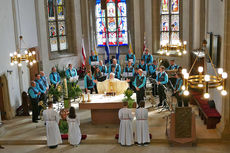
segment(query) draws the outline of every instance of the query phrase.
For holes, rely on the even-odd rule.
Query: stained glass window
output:
[[[106,36],[108,36],[109,45],[115,46],[119,44],[120,45],[128,45],[127,20],[127,11],[126,0],[116,0],[118,1],[112,0],[107,0],[107,8],[105,12],[105,10],[101,10],[101,0],[96,0],[95,14],[96,18],[96,32],[97,44],[98,46],[102,46],[106,45]]]
[[[161,36],[160,34],[161,45],[166,43],[177,44],[179,43],[180,39],[180,20],[179,5],[179,1],[181,0],[161,0]]]
[[[67,37],[66,30],[66,24],[65,5],[65,0],[47,0],[48,19],[49,35],[50,38],[49,39],[51,51],[62,51],[68,49]]]

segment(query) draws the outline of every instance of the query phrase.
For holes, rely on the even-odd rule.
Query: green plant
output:
[[[128,102],[128,108],[132,108],[133,107],[133,103],[136,101],[130,97],[133,95],[133,90],[129,89],[128,89],[124,92],[125,97],[122,101],[124,102]]]
[[[79,86],[80,85],[76,85],[76,83],[72,84],[74,83],[67,83],[68,91],[68,97],[69,99],[73,99],[79,97],[81,95],[82,91]]]
[[[64,66],[62,70],[58,68],[60,67],[57,65],[55,66],[57,71],[62,79],[63,79],[67,76],[66,75],[65,71]]]
[[[55,85],[51,85],[51,87],[49,89],[48,94],[50,95],[54,95],[52,96],[58,99],[61,98],[62,94],[62,89],[61,85],[60,85],[56,87],[53,86]]]

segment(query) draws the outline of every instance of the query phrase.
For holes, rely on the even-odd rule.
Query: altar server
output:
[[[149,50],[147,47],[145,50],[145,53],[143,54],[141,59],[143,59],[145,63],[145,64],[149,64],[153,62],[153,58],[151,54],[149,54]]]
[[[145,103],[146,102],[142,101],[140,103],[140,108],[138,109],[136,109],[136,136],[135,134],[136,138],[136,142],[140,145],[144,145],[148,143],[150,143],[149,131],[148,122],[148,109],[144,108],[145,107]]]
[[[90,70],[89,72],[88,70],[87,75],[85,75],[84,79],[84,83],[86,94],[88,91],[89,90],[92,95],[94,88],[97,94],[97,91],[95,87],[95,79]]]
[[[49,85],[47,80],[47,76],[46,78],[44,71],[40,71],[40,75],[44,85],[45,85],[46,89],[48,90],[49,89]]]
[[[141,62],[138,66],[139,69],[142,69],[144,75],[147,75],[148,71],[148,65],[146,64],[145,63],[144,59],[141,59]]]
[[[160,103],[159,101],[158,107],[162,106],[162,102],[166,99],[166,95],[165,91],[166,85],[168,82],[168,76],[166,72],[165,73],[165,68],[164,66],[160,66],[159,71],[160,71],[157,75],[156,79],[158,87],[159,99]],[[165,106],[165,103],[164,104]]]
[[[69,63],[68,68],[66,71],[66,77],[68,81],[69,82],[74,83],[72,82],[77,82],[78,78],[77,72],[75,68],[74,69],[71,63],[70,65]]]
[[[169,70],[174,70],[179,68],[179,66],[175,64],[175,60],[173,59],[170,60],[170,66],[166,69]]]
[[[145,94],[145,92],[146,78],[143,74],[143,73],[142,69],[139,69],[138,71],[138,75],[135,79],[133,83],[133,84],[136,89],[136,96],[137,100],[138,108],[140,107],[139,105],[141,100],[144,100]]]
[[[94,72],[96,67],[99,63],[99,59],[97,55],[95,55],[94,51],[91,51],[91,56],[89,58],[89,65],[91,65],[91,70],[93,74]]]
[[[124,102],[123,104],[123,108],[119,110],[119,114],[118,115],[120,120],[119,137],[118,143],[122,144],[120,145],[125,145],[129,146],[133,144],[134,143],[133,140],[133,131],[132,122],[133,118],[131,109],[128,109],[128,102]]]
[[[38,119],[39,111],[38,104],[41,93],[36,87],[36,83],[37,82],[33,81],[31,82],[31,86],[28,90],[29,97],[31,101],[32,109],[32,122],[37,123],[38,123]]]
[[[131,52],[131,48],[130,50],[129,48],[128,53],[125,58],[126,63],[128,63],[130,61],[133,66],[135,65],[135,61],[136,61],[135,55]]]
[[[103,66],[103,61],[101,59],[99,62],[99,68],[103,76],[106,76],[108,71],[107,72],[107,68],[104,64]]]
[[[51,85],[54,85],[56,88],[60,83],[61,79],[59,73],[57,72],[55,67],[52,67],[52,71],[49,76]]]
[[[59,116],[59,114],[55,111],[54,111],[52,102],[48,102],[48,109],[47,109],[43,111],[43,115],[46,127],[47,140],[47,144],[49,148],[55,148],[60,144],[62,143],[61,135],[60,133],[58,124],[60,119]]]
[[[75,109],[74,107],[70,107],[69,112],[69,114],[67,118],[68,126],[68,142],[72,145],[76,146],[80,144],[81,138],[81,132],[79,127],[80,125],[80,121],[77,115],[76,114]]]

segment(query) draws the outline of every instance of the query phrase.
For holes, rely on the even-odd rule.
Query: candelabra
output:
[[[171,55],[182,56],[183,54],[187,54],[186,48],[187,44],[187,43],[185,40],[184,43],[179,42],[178,44],[168,44],[170,43],[163,44],[161,45],[160,50],[158,53],[161,55],[167,55],[167,56]]]

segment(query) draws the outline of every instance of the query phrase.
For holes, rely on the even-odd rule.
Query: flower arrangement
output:
[[[128,89],[124,92],[125,98],[121,101],[126,102],[128,102],[128,108],[132,108],[133,107],[133,103],[136,101],[132,98],[131,98],[133,94],[133,90],[129,89]]]
[[[48,93],[49,97],[52,97],[50,98],[54,97],[58,100],[60,100],[60,99],[62,96],[62,87],[63,86],[59,85],[56,87],[53,86],[55,85],[51,85],[51,87],[49,89]]]

